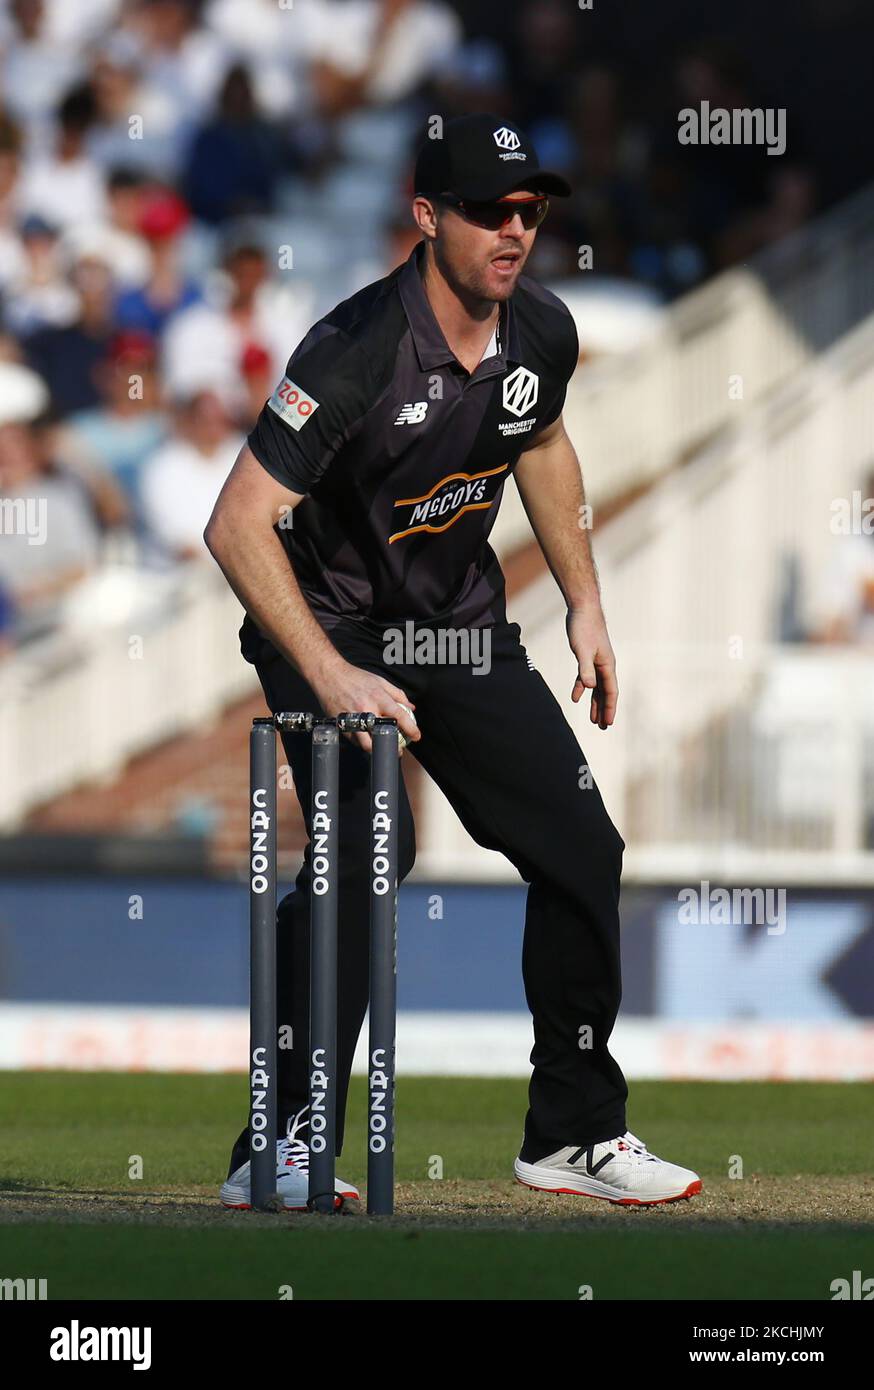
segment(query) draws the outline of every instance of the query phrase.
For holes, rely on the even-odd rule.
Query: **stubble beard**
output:
[[[493,305],[502,303],[509,299],[514,292],[521,270],[521,266],[509,281],[502,283],[489,283],[489,262],[483,267],[465,268],[459,277],[460,288],[474,301]]]

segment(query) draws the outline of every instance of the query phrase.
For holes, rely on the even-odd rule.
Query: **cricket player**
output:
[[[412,213],[422,236],[404,264],[339,304],[313,326],[295,350],[226,481],[205,533],[206,543],[247,612],[240,637],[244,657],[255,665],[271,712],[304,708],[327,715],[361,709],[397,719],[411,753],[438,784],[477,843],[504,854],[528,884],[522,967],[534,1035],[529,1103],[515,1177],[530,1188],[646,1205],[689,1197],[702,1187],[696,1173],[657,1158],[626,1128],[626,1080],[607,1047],[622,994],[618,905],[623,841],[606,812],[577,739],[506,616],[504,577],[488,538],[511,473],[567,610],[567,637],[576,671],[571,699],[590,693],[590,722],[605,731],[614,721],[619,692],[587,532],[578,525],[584,498],[580,466],[561,419],[567,384],[579,361],[576,325],[563,302],[523,272],[550,198],[571,192],[563,176],[544,170],[522,130],[486,113],[449,120],[440,138],[425,140],[415,166]],[[341,1152],[349,1073],[368,1002],[369,737],[362,733],[341,741],[337,1154]],[[308,986],[310,848],[293,888],[278,908],[278,1018],[293,1029],[294,1047],[280,1052],[277,1187],[289,1209],[307,1205],[307,1076]],[[412,621],[415,631],[467,630],[488,646],[489,662],[416,664],[390,660],[391,635]],[[249,1206],[248,1131],[234,1145],[221,1199],[226,1206]],[[310,833],[309,742],[287,735],[283,745]],[[398,871],[402,880],[415,862],[414,825],[401,783]],[[337,1178],[338,1199],[358,1196],[353,1185]]]

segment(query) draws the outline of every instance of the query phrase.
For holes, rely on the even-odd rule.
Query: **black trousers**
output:
[[[575,736],[543,678],[530,667],[517,623],[491,627],[490,671],[476,675],[474,665],[385,665],[382,643],[348,624],[330,636],[349,662],[386,677],[414,701],[422,738],[408,749],[443,790],[468,832],[481,845],[504,853],[528,884],[522,967],[535,1038],[522,1156],[529,1162],[567,1145],[583,1146],[624,1133],[627,1083],[607,1047],[621,998],[619,899],[623,840],[611,822]],[[347,739],[340,739],[338,1094],[337,1151],[342,1147],[346,1098],[354,1051],[368,1003],[368,809],[369,755]],[[279,1052],[279,1133],[284,1134],[287,1119],[307,1104],[310,847],[292,891],[278,908],[278,1021],[292,1026],[293,1048]],[[309,684],[283,659],[277,656],[257,667],[269,710],[307,709],[321,713]],[[282,743],[310,834],[311,770],[309,740],[287,734]],[[399,840],[399,876],[407,876],[416,857],[413,818],[401,777]],[[233,1149],[230,1172],[248,1157],[248,1133],[244,1130]]]

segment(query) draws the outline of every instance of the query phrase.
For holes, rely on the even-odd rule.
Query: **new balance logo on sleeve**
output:
[[[393,423],[396,425],[420,423],[425,417],[428,407],[428,401],[418,401],[420,402],[408,403],[403,405],[399,414]]]

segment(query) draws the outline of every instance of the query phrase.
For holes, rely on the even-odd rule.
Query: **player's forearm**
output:
[[[236,515],[232,525],[225,524],[220,516],[213,518],[205,534],[206,543],[234,592],[253,619],[281,654],[311,682],[316,672],[323,672],[332,664],[342,662],[341,657],[315,618],[302,592],[280,541],[273,530],[258,524],[256,517],[247,518]]]
[[[584,487],[579,461],[567,436],[563,434],[550,448],[536,451],[517,469],[517,482],[526,511],[543,554],[569,609],[576,610],[600,604],[600,590],[590,543]]]

